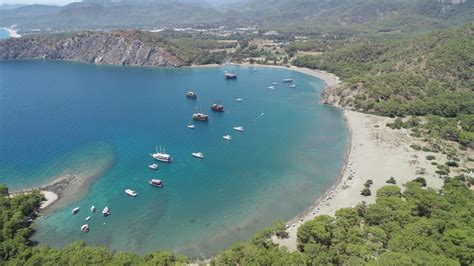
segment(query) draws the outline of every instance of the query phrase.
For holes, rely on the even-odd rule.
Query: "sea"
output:
[[[289,220],[305,210],[335,182],[343,166],[348,145],[348,134],[342,111],[319,103],[319,94],[324,88],[323,81],[308,75],[284,69],[229,65],[201,68],[152,68],[96,65],[61,61],[0,60],[0,182],[8,185],[11,192],[40,186],[66,175],[76,175],[87,180],[86,190],[68,204],[56,203],[35,222],[33,240],[56,247],[62,247],[71,242],[82,240],[91,245],[105,246],[114,251],[125,251],[143,254],[159,250],[168,250],[194,257],[211,256],[239,241],[244,241],[260,230],[273,225],[279,220]],[[159,163],[159,170],[153,171],[148,166],[156,161],[149,155],[161,146],[173,157],[172,163]],[[192,122],[191,115],[199,110],[209,115],[209,122]],[[213,113],[209,108],[214,102],[225,105],[224,113]],[[153,178],[163,180],[163,188],[151,187],[147,181]],[[225,80],[225,71],[238,73],[238,80]],[[139,194],[134,199],[123,192],[129,187]],[[291,77],[297,87],[291,88],[281,81]],[[185,97],[189,89],[197,93],[196,101]],[[87,222],[90,227],[89,233],[82,233],[79,228]],[[203,152],[205,159],[193,158],[192,152]],[[109,206],[110,216],[102,217],[101,209]],[[235,126],[244,126],[245,132],[233,131]],[[222,139],[227,133],[233,137],[232,142]],[[80,212],[72,216],[71,209],[80,207]],[[274,82],[278,82],[273,91],[267,88]],[[98,208],[93,214],[89,209],[93,204]],[[187,128],[190,123],[195,123],[195,129]]]
[[[0,28],[0,40],[2,39],[6,39],[10,37],[10,33],[4,28]]]

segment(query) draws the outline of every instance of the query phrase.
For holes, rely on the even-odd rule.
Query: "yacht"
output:
[[[275,87],[273,86],[269,86],[268,89],[273,90],[275,90]]]
[[[190,99],[195,99],[197,98],[197,94],[195,92],[191,91],[189,91],[188,93],[187,91],[186,97]]]
[[[243,132],[244,130],[243,126],[240,126],[232,128],[236,131]]]
[[[127,189],[126,188],[125,193],[130,196],[135,197],[137,196],[137,192],[133,190],[129,189]]]
[[[271,84],[275,86],[279,84],[277,82],[273,82],[273,83]]]
[[[192,118],[194,119],[192,120],[201,121],[208,121],[208,115],[206,115],[202,113],[196,113],[194,114],[193,114]]]
[[[195,152],[197,153],[192,153],[193,156],[197,158],[202,159],[204,158],[204,154],[201,152]]]
[[[290,78],[287,78],[283,79],[283,82],[286,83],[292,83],[293,81],[294,80]]]
[[[159,166],[159,165],[155,163],[156,164],[153,164],[149,165],[149,168],[153,170],[158,170]]]
[[[236,101],[239,102],[243,102],[243,99],[241,98],[237,98]]]
[[[214,104],[210,107],[212,111],[219,112],[224,112],[224,106],[221,104]]]
[[[195,129],[195,125],[191,124],[190,124],[186,126],[190,129]]]
[[[228,141],[232,141],[232,137],[230,135],[226,135],[222,137],[224,138],[224,139]]]
[[[296,86],[297,85],[293,84],[288,87],[290,88],[295,88]]]
[[[228,79],[237,79],[237,74],[235,73],[231,73],[227,71],[225,71],[225,78]]]
[[[110,212],[108,207],[105,207],[102,212],[103,216],[105,217],[111,214],[110,213]]]
[[[89,232],[89,228],[88,224],[85,224],[81,226],[81,231],[85,233],[88,233]]]
[[[91,218],[91,216],[89,216],[85,218],[85,221],[89,221]]]
[[[157,179],[152,179],[148,181],[150,185],[157,187],[161,187],[160,188],[163,186],[162,181],[163,180]]]
[[[96,209],[94,205],[92,205],[90,209],[92,211],[90,212],[95,212],[95,208]]]
[[[153,157],[153,158],[159,161],[170,163],[171,161],[171,156],[168,154],[166,154],[165,150],[161,148],[161,145],[159,152],[157,146],[156,149],[156,153],[150,155]]]
[[[75,207],[72,211],[73,216],[74,215],[78,213],[80,209],[79,207]]]

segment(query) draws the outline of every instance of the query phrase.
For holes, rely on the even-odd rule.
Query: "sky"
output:
[[[0,4],[49,4],[64,5],[76,1],[71,0],[0,0]],[[76,0],[77,1],[75,2],[79,1],[81,0]]]

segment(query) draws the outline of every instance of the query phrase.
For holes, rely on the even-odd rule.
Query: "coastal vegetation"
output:
[[[426,187],[425,179],[420,177],[404,185],[403,191],[397,185],[387,185],[379,189],[376,194],[376,202],[372,204],[361,203],[352,208],[339,209],[334,216],[321,215],[304,223],[297,231],[298,251],[290,253],[273,242],[272,237],[286,238],[284,222],[279,222],[272,228],[264,229],[247,242],[235,244],[212,259],[211,265],[308,265],[323,264],[392,265],[405,264],[456,265],[472,265],[474,261],[474,230],[472,226],[474,215],[474,191],[469,189],[474,180],[464,174],[453,178],[447,178],[440,192]],[[114,254],[105,248],[87,246],[82,242],[73,243],[61,249],[50,248],[33,243],[28,239],[31,233],[30,224],[42,200],[41,194],[37,191],[27,194],[10,197],[6,187],[2,185],[0,202],[1,206],[1,228],[0,259],[8,265],[30,264],[77,264],[130,265],[164,265],[190,263],[190,258],[168,252],[157,252],[141,257],[133,254],[120,252]]]

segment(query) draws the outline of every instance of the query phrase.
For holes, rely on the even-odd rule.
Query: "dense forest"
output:
[[[454,178],[448,178],[440,192],[427,188],[423,178],[405,184],[403,191],[397,185],[390,185],[380,188],[377,192],[376,204],[361,203],[353,208],[345,208],[337,211],[335,217],[321,215],[303,224],[298,230],[298,245],[299,251],[291,253],[273,243],[271,236],[285,237],[285,225],[279,222],[275,227],[266,229],[257,234],[248,242],[235,244],[212,259],[211,265],[322,265],[414,265],[472,265],[474,261],[474,192],[468,188],[474,181],[466,176],[459,176]],[[28,240],[31,234],[30,223],[34,218],[42,200],[41,194],[37,191],[27,194],[9,197],[7,186],[0,186],[0,223],[1,229],[0,240],[0,263],[10,265],[74,265],[78,264],[121,265],[165,265],[190,263],[190,258],[168,252],[158,252],[142,256],[123,252],[113,253],[106,248],[86,246],[83,242],[75,242],[61,249],[38,245]]]
[[[471,128],[474,117],[474,30],[473,24],[461,26],[447,30],[440,30],[413,36],[400,35],[379,37],[362,37],[352,41],[340,42],[328,49],[321,55],[297,57],[292,63],[298,66],[321,69],[334,73],[342,78],[344,84],[336,89],[330,90],[326,96],[335,96],[336,103],[356,110],[394,117],[431,115],[440,117],[439,122],[452,125],[450,132],[454,128],[454,134],[441,134],[446,139],[457,141],[466,146],[474,147],[474,133]],[[438,123],[439,127],[446,126]]]

